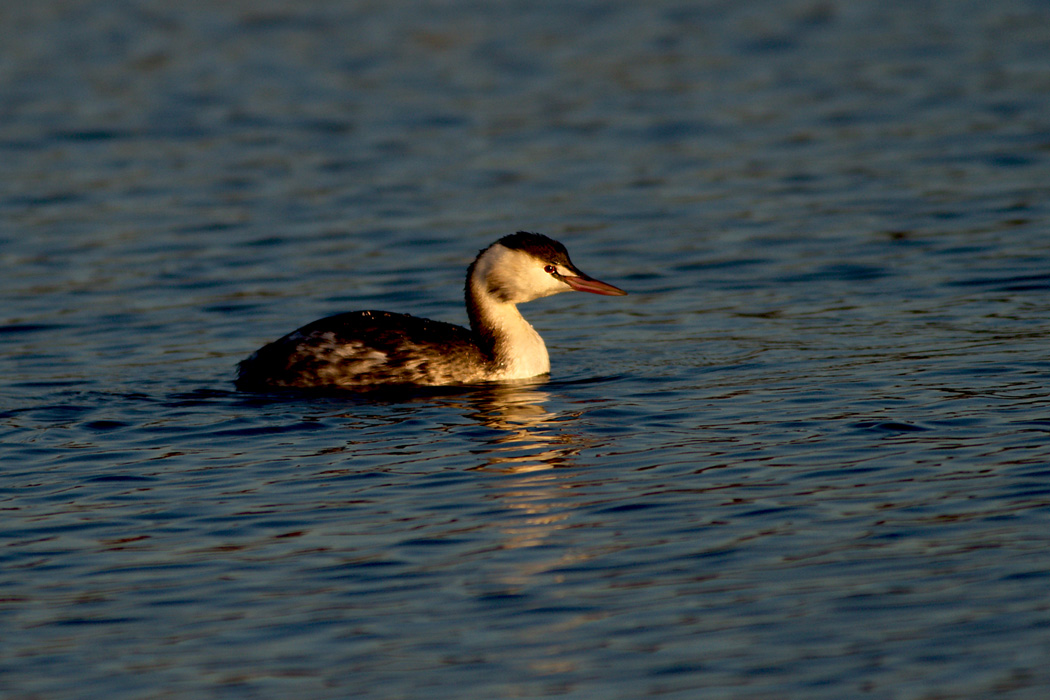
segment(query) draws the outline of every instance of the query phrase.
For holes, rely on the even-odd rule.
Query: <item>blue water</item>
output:
[[[515,698],[908,699],[1045,698],[1050,679],[1050,7],[1042,1],[834,2],[291,3],[38,0],[0,9],[0,697],[21,700],[67,698]],[[478,248],[521,228],[561,239],[584,271],[632,292],[625,298],[561,295],[522,307],[551,349],[552,377],[532,385],[383,397],[273,397],[235,392],[234,364],[262,344],[325,314],[372,307],[463,323],[462,276]]]

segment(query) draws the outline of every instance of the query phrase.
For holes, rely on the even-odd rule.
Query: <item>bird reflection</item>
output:
[[[531,385],[502,384],[470,394],[464,401],[465,414],[480,424],[496,431],[485,443],[486,447],[474,451],[485,456],[485,461],[472,470],[519,474],[570,466],[580,447],[578,436],[563,429],[579,414],[572,413],[555,414],[544,406],[552,399],[550,393]]]
[[[506,550],[540,546],[552,533],[565,527],[572,512],[572,505],[568,497],[572,495],[571,467],[584,444],[581,436],[569,429],[579,412],[552,413],[545,405],[551,401],[551,394],[533,385],[502,385],[468,396],[469,416],[481,424],[496,431],[476,452],[484,460],[470,470],[519,477],[509,481],[502,479],[479,483],[509,511],[508,516],[494,523],[504,536],[501,547]],[[536,563],[542,570],[556,563],[555,562]],[[535,573],[519,571],[513,578]]]
[[[583,410],[551,410],[552,393],[533,381],[480,386],[454,392],[414,392],[409,395],[384,395],[385,401],[396,403],[413,412],[419,403],[436,405],[467,418],[491,432],[473,436],[469,453],[480,460],[467,470],[514,478],[480,479],[476,484],[506,509],[505,515],[494,519],[490,524],[505,536],[499,546],[504,550],[540,545],[553,533],[565,527],[581,491],[577,487],[580,475],[573,468],[581,451],[593,446],[594,439],[582,436],[574,427]],[[348,452],[360,455],[369,451],[368,442],[352,440],[326,452]],[[411,452],[418,455],[425,454],[426,446],[417,444]],[[360,415],[343,413],[344,418],[359,421]],[[442,433],[452,426],[445,424],[438,428]],[[389,450],[385,443],[376,450]],[[403,448],[398,454],[407,456]]]
[[[387,398],[384,407],[396,402],[399,410],[379,413],[390,421],[379,430],[384,440],[375,446],[366,438],[345,442],[339,449],[356,455],[390,454],[391,425],[418,415],[423,404],[447,419],[435,422],[406,446],[402,441],[396,452],[399,473],[407,475],[406,464],[433,470],[432,458],[447,463],[461,461],[444,446],[448,432],[455,432],[467,439],[468,470],[479,475],[469,483],[463,519],[479,504],[486,504],[484,521],[470,526],[484,532],[484,565],[468,585],[478,596],[509,595],[534,588],[554,573],[595,556],[593,552],[553,545],[566,531],[579,526],[578,507],[594,493],[587,486],[590,471],[577,468],[581,452],[600,446],[600,438],[588,436],[579,423],[585,408],[577,409],[548,384],[525,382],[474,387],[454,391],[428,392]],[[438,540],[454,531],[459,538],[464,520],[454,517],[451,523],[435,522],[429,534]],[[376,415],[362,423],[360,402],[352,413],[342,413],[352,427],[359,428],[378,419]],[[451,414],[475,424],[468,434]],[[427,452],[440,446],[435,456]]]

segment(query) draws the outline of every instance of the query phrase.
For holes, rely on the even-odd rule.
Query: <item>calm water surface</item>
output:
[[[731,698],[1045,698],[1050,681],[1050,6],[1041,2],[567,2],[539,8],[527,3],[169,3],[46,1],[0,9],[0,516],[0,696],[6,698]],[[355,308],[388,309],[462,323],[461,278],[477,249],[516,229],[538,230],[565,241],[581,269],[632,292],[624,299],[565,294],[524,308],[551,348],[553,376],[536,384],[388,397],[295,397],[237,394],[230,383],[235,363],[263,343],[319,316]]]

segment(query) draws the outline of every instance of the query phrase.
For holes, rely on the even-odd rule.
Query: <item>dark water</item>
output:
[[[1050,6],[1043,2],[567,2],[561,3],[81,2],[50,0],[0,8],[0,456],[0,694],[5,698],[802,698],[1044,698],[1050,683]],[[552,350],[552,379],[535,385],[377,399],[259,397],[232,391],[232,366],[262,343],[322,315],[355,308],[387,308],[462,323],[461,276],[477,248],[518,229],[540,230],[564,241],[583,270],[632,291],[624,299],[562,294],[524,309]]]

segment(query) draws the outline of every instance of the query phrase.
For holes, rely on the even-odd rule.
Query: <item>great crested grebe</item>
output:
[[[470,329],[447,323],[382,311],[347,312],[315,321],[265,346],[239,364],[237,387],[244,390],[333,387],[359,390],[378,385],[447,385],[531,378],[550,372],[548,352],[542,338],[517,310],[517,304],[571,290],[607,295],[626,295],[623,290],[590,277],[573,265],[563,244],[537,233],[520,232],[504,237],[481,251],[468,269],[465,293]]]

